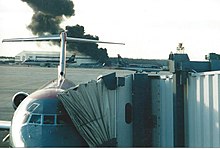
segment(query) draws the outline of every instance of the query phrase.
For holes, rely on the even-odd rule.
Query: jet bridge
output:
[[[137,73],[122,77],[117,77],[115,72],[101,77],[95,81],[93,80],[85,84],[81,84],[62,93],[59,96],[76,127],[80,133],[91,147],[153,147],[173,147],[174,138],[173,133],[173,118],[172,107],[173,103],[172,98],[173,97],[172,90],[172,75],[168,75]],[[166,90],[162,89],[166,86]]]
[[[170,54],[169,59],[169,68],[170,72],[148,73],[136,73],[121,77],[117,77],[115,73],[110,74],[84,84],[80,84],[60,94],[59,97],[62,101],[71,118],[79,132],[91,147],[220,147],[219,134],[219,124],[220,126],[219,112],[220,106],[219,89],[220,83],[219,79],[220,61],[216,59],[207,61],[190,61],[187,54]]]

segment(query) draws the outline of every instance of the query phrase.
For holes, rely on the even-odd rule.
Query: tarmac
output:
[[[20,91],[22,91],[30,94],[45,84],[54,79],[57,78],[58,71],[57,68],[37,67],[18,66],[2,65],[0,68],[0,120],[4,120],[9,121],[12,119],[14,111],[11,100],[14,94]],[[91,80],[96,80],[98,76],[103,75],[110,74],[108,73],[116,72],[117,76],[126,76],[126,75],[134,73],[134,71],[123,70],[109,69],[101,68],[103,69],[81,68],[67,68],[66,71],[66,78],[72,81],[77,85],[78,84],[87,82]],[[6,131],[0,131],[0,147],[8,147],[8,142],[2,143],[2,139],[6,136],[8,132]]]

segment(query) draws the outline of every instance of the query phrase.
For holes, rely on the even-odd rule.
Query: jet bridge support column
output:
[[[152,147],[152,104],[151,97],[150,84],[150,79],[147,74],[142,74],[136,73],[135,75],[134,73],[133,84],[133,146],[136,147]]]
[[[133,147],[133,140],[132,135],[133,131],[133,118],[132,113],[133,109],[132,100],[132,85],[133,75],[129,75],[125,77],[119,77],[117,78],[118,82],[117,93],[117,102],[116,106],[117,112],[116,122],[117,134],[117,147]]]

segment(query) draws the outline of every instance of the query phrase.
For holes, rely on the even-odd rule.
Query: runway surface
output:
[[[32,67],[10,66],[6,65],[4,66],[0,66],[0,120],[11,120],[13,115],[14,109],[12,108],[12,104],[11,100],[14,94],[20,91],[26,92],[27,93],[31,93],[39,88],[48,82],[56,78],[57,78],[57,68],[37,67]],[[114,72],[116,72],[117,76],[126,76],[126,75],[134,73],[133,71],[122,70],[108,69],[100,69],[78,68],[67,68],[66,77],[67,78],[72,81],[76,84],[87,82],[91,80],[96,80],[97,77],[101,75],[105,75]],[[6,131],[0,131],[0,147],[7,147],[9,143],[3,143],[1,142],[4,137],[8,132]]]

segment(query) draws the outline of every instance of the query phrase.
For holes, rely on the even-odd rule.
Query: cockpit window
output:
[[[41,124],[41,115],[38,115],[32,114],[30,119],[29,123],[37,124]]]
[[[22,122],[23,124],[27,122],[29,118],[30,115],[29,114],[25,114]]]
[[[29,122],[27,123],[31,124],[46,125],[71,125],[72,123],[72,122],[69,116],[68,115],[58,114],[59,115],[55,114],[54,115],[48,114],[35,114],[31,113],[33,114],[25,114],[25,117],[23,123]]]
[[[53,115],[44,115],[43,122],[43,124],[54,124],[54,122],[55,116]]]
[[[64,124],[65,122],[65,120],[62,115],[57,115],[57,124]]]
[[[28,107],[27,111],[32,112],[36,110],[38,108],[39,104],[38,103],[34,103]]]
[[[57,115],[57,124],[66,124],[71,123],[71,120],[69,116],[67,115]]]

